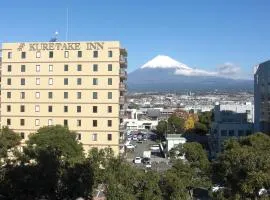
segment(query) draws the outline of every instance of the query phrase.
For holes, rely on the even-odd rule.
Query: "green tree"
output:
[[[183,145],[179,145],[171,150],[170,153],[171,158],[174,160],[173,168],[168,172],[170,173],[174,172],[176,177],[180,174],[183,180],[176,184],[180,184],[184,189],[178,191],[188,191],[189,198],[191,198],[193,193],[193,189],[198,187],[202,187],[207,189],[211,186],[210,175],[210,163],[207,157],[207,155],[201,144],[194,142],[190,142]],[[184,156],[186,161],[178,160],[179,156]]]
[[[6,158],[7,156],[8,150],[12,150],[13,149],[20,144],[21,138],[19,135],[12,130],[7,127],[3,127],[0,134],[0,158]]]
[[[266,135],[261,133],[257,133],[240,139],[239,141],[235,140],[230,140],[225,143],[225,148],[223,153],[219,157],[213,164],[213,169],[214,181],[219,183],[223,183],[226,188],[231,191],[230,195],[231,199],[250,199],[254,200],[259,199],[258,191],[262,188],[270,189],[270,147],[270,137]]]
[[[164,138],[167,131],[167,121],[163,120],[161,121],[159,121],[158,126],[156,128],[156,132],[159,138],[160,139]]]
[[[205,111],[207,112],[203,112],[198,115],[199,119],[199,122],[205,125],[206,125],[207,129],[210,129],[212,121],[213,121],[214,117],[213,111]]]
[[[206,125],[200,122],[195,122],[194,132],[198,134],[203,135],[207,134],[209,130]]]
[[[60,152],[62,160],[66,160],[73,163],[77,162],[83,159],[84,158],[83,149],[82,145],[76,141],[76,133],[71,131],[66,127],[59,125],[55,125],[57,126],[49,126],[40,128],[35,134],[32,134],[27,142],[27,146],[24,150],[25,154],[31,158],[35,159],[38,155],[40,151],[51,149],[54,151]]]
[[[170,134],[182,134],[184,132],[184,128],[185,120],[176,116],[177,115],[171,115],[168,120],[168,130]]]

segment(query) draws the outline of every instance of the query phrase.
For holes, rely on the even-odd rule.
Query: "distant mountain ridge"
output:
[[[234,79],[220,76],[217,72],[210,72],[203,70],[198,69],[194,69],[167,56],[158,56],[144,64],[143,66],[136,70],[128,74],[128,87],[129,91],[160,91],[158,92],[167,91],[204,90],[209,91],[213,90],[236,91],[241,91],[246,90],[251,91],[253,88],[253,80],[248,80]]]

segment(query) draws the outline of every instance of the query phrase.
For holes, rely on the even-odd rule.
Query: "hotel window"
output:
[[[25,99],[25,92],[20,92],[20,97],[21,99]]]
[[[68,120],[66,119],[64,119],[64,126],[68,126]]]
[[[53,85],[53,78],[49,78],[48,80],[48,84],[51,85]]]
[[[97,113],[98,111],[98,107],[97,106],[93,106],[93,113]]]
[[[82,51],[78,51],[77,57],[78,56],[80,59],[82,56]]]
[[[7,69],[9,69],[6,71],[11,72],[12,70],[12,66],[10,65],[9,64]]]
[[[244,136],[245,134],[244,135],[244,130],[238,130],[238,136],[241,137],[239,136]]]
[[[93,99],[98,99],[98,93],[97,92],[93,92]]]
[[[93,78],[93,85],[98,85],[98,78]]]
[[[81,99],[81,92],[77,92],[77,99]]]
[[[11,125],[11,119],[8,118],[7,121],[7,125]]]
[[[49,65],[49,72],[52,72],[53,70],[53,65]]]
[[[112,125],[112,120],[108,120],[107,123],[108,127],[111,127]]]
[[[25,119],[20,119],[20,125],[23,126],[25,125]]]
[[[35,126],[39,126],[40,124],[40,120],[39,119],[35,119]]]
[[[69,57],[69,52],[67,51],[64,52],[64,57],[67,58]]]
[[[11,78],[8,78],[7,81],[7,85],[11,85]]]
[[[68,65],[64,65],[64,71],[68,71]]]
[[[12,57],[12,52],[8,52],[8,59],[11,59]]]
[[[108,92],[108,99],[112,99],[112,92]]]
[[[68,78],[64,78],[64,85],[68,85]]]
[[[108,51],[108,57],[112,57],[113,56],[113,52],[111,51],[112,50]]]
[[[40,97],[40,92],[36,92],[35,95],[36,99],[39,99]]]
[[[64,106],[64,112],[68,112],[68,106]]]
[[[81,140],[81,134],[79,133],[77,133],[77,140]]]
[[[21,58],[24,59],[26,58],[26,52],[21,52]]]
[[[21,85],[25,85],[25,78],[21,78]]]
[[[97,120],[93,120],[93,127],[97,127]]]
[[[112,78],[108,78],[108,85],[112,85]]]
[[[26,70],[26,66],[25,65],[21,65],[21,72],[25,72]]]
[[[96,72],[98,71],[98,66],[99,65],[95,64],[93,66],[93,71]]]
[[[51,106],[52,105],[48,106],[48,112],[52,112],[53,111],[53,107]]]
[[[22,139],[25,139],[25,134],[26,133],[22,132],[21,131],[20,136]]]
[[[97,134],[95,133],[93,134],[92,135],[92,141],[97,141]]]
[[[77,113],[80,113],[81,111],[81,106],[77,106]]]
[[[48,92],[48,98],[51,99],[53,98],[53,92]]]
[[[26,106],[22,105],[20,107],[20,112],[25,112],[25,107]]]
[[[112,71],[112,64],[108,64],[108,71]]]
[[[53,124],[53,120],[52,119],[48,119],[48,126],[52,126]]]
[[[64,92],[64,99],[68,99],[68,92]]]
[[[96,58],[98,57],[98,51],[93,51],[93,57]]]
[[[80,127],[81,125],[81,120],[77,120],[77,126]]]
[[[7,98],[11,98],[11,92],[7,92]]]
[[[36,53],[36,58],[40,58],[41,56],[41,52],[39,51],[37,52]]]
[[[35,112],[40,112],[40,106],[39,105],[35,105]]]
[[[40,78],[36,78],[36,85],[40,85]]]
[[[7,112],[11,112],[11,106],[9,105],[7,105]]]
[[[112,134],[107,134],[107,140],[110,141],[112,140]]]
[[[82,83],[82,79],[81,78],[77,78],[77,85],[81,85]]]
[[[77,71],[82,71],[82,65],[77,65]]]
[[[49,51],[49,58],[53,58],[53,51]]]
[[[108,106],[108,113],[112,113],[112,106]]]
[[[36,65],[36,72],[40,72],[40,65]]]

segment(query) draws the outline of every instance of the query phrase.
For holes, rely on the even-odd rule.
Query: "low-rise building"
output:
[[[217,104],[214,109],[214,121],[211,126],[209,142],[211,152],[211,156],[216,157],[218,153],[222,151],[224,141],[230,138],[237,138],[251,134],[253,132],[254,112],[254,105],[249,102],[241,105],[235,104],[231,104],[221,105]]]

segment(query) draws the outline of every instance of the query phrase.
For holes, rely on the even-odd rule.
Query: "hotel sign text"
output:
[[[81,50],[81,43],[65,43],[51,42],[49,43],[30,43],[29,46],[29,51],[45,51],[62,50]],[[102,42],[89,42],[91,43],[86,43],[86,50],[98,50],[103,49],[104,45],[104,43]],[[19,51],[22,51],[25,46],[24,42],[23,44],[22,42],[18,48]]]

